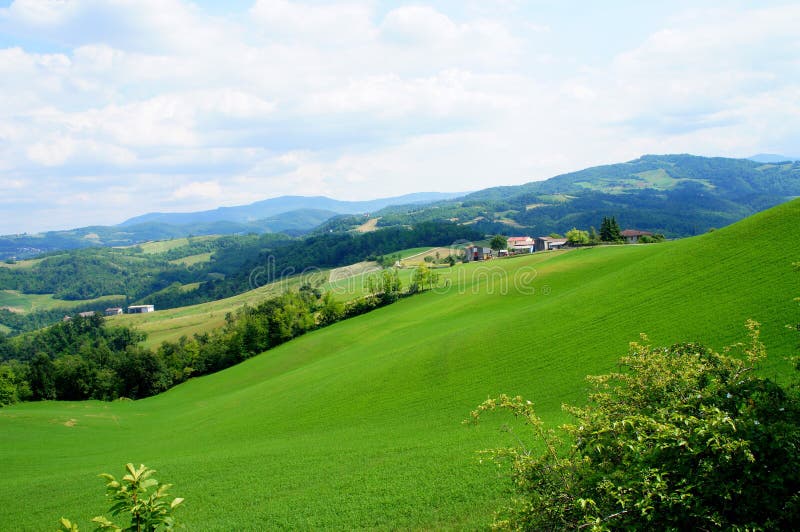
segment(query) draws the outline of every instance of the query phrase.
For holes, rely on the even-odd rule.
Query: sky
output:
[[[670,2],[465,0],[436,2],[244,0],[0,0],[0,234],[116,224],[143,212],[190,211],[242,204],[280,195],[322,195],[351,201],[425,191],[467,191],[528,182],[591,166],[631,160],[648,153],[686,153],[743,158],[758,153],[799,154],[800,135],[800,5],[796,2],[675,0]]]

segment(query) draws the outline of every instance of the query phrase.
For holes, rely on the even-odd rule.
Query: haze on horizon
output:
[[[460,191],[527,182],[594,165],[630,160],[648,152],[744,157],[760,152],[796,155],[800,137],[800,6],[793,2],[677,1],[662,5],[617,1],[594,5],[573,1],[472,0],[440,2],[237,0],[229,2],[169,0],[0,0],[0,230],[1,234],[114,223],[150,211],[191,211],[246,203],[282,195],[323,195],[346,200],[370,199],[422,191]]]

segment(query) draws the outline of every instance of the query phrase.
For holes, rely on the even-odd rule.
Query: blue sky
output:
[[[342,199],[366,199],[420,191],[460,191],[527,182],[594,165],[630,160],[644,153],[686,153],[738,157],[764,152],[797,155],[800,131],[800,6],[791,2],[589,2],[490,0],[439,2],[236,0],[229,2],[169,0],[5,0],[0,9],[0,234],[115,223],[148,211],[187,211],[247,203],[284,194],[326,195]]]

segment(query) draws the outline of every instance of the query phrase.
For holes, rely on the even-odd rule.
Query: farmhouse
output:
[[[537,237],[535,240],[535,251],[546,251],[560,249],[567,244],[567,239],[563,238]]]
[[[154,305],[133,305],[128,307],[128,314],[143,313],[149,313],[155,311]]]
[[[645,236],[653,236],[653,233],[647,231],[643,231],[632,229],[626,229],[620,233],[622,237],[626,239],[626,243],[631,244],[638,243],[640,237]]]
[[[95,311],[87,311],[85,312],[81,312],[77,315],[84,318],[90,317],[92,317],[95,315]]]
[[[110,316],[119,315],[123,314],[123,309],[119,307],[111,307],[113,308],[108,308],[104,310],[105,316]]]
[[[520,237],[509,237],[507,241],[508,243],[508,248],[511,250],[523,251],[534,252],[535,242],[530,236],[522,236]]]
[[[467,246],[465,249],[465,262],[485,260],[492,258],[492,249],[487,247],[479,246]]]

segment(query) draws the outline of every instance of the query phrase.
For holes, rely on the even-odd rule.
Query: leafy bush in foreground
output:
[[[564,407],[577,422],[561,427],[561,434],[545,427],[529,401],[504,395],[484,402],[471,414],[474,422],[485,412],[500,409],[509,410],[531,428],[538,442],[532,448],[522,447],[483,451],[495,462],[510,461],[515,495],[508,506],[496,516],[495,528],[526,530],[581,529],[602,530],[627,529],[674,530],[747,529],[799,529],[800,516],[800,401],[797,392],[755,374],[755,368],[766,357],[756,322],[748,322],[751,343],[726,349],[720,354],[698,344],[683,344],[656,349],[646,344],[632,343],[630,354],[620,360],[625,371],[587,378],[593,387],[587,407]]]
[[[118,481],[112,475],[104,473],[99,476],[107,480],[107,496],[113,501],[109,511],[113,516],[128,515],[131,523],[123,528],[102,515],[91,520],[98,525],[96,530],[107,530],[117,532],[154,532],[160,530],[171,530],[175,527],[174,510],[183,502],[184,498],[176,498],[168,502],[169,496],[168,491],[172,484],[163,484],[151,477],[156,472],[142,464],[137,469],[130,462],[126,466],[127,473]],[[72,532],[79,532],[78,525],[65,518],[61,518],[59,523],[61,531]]]

